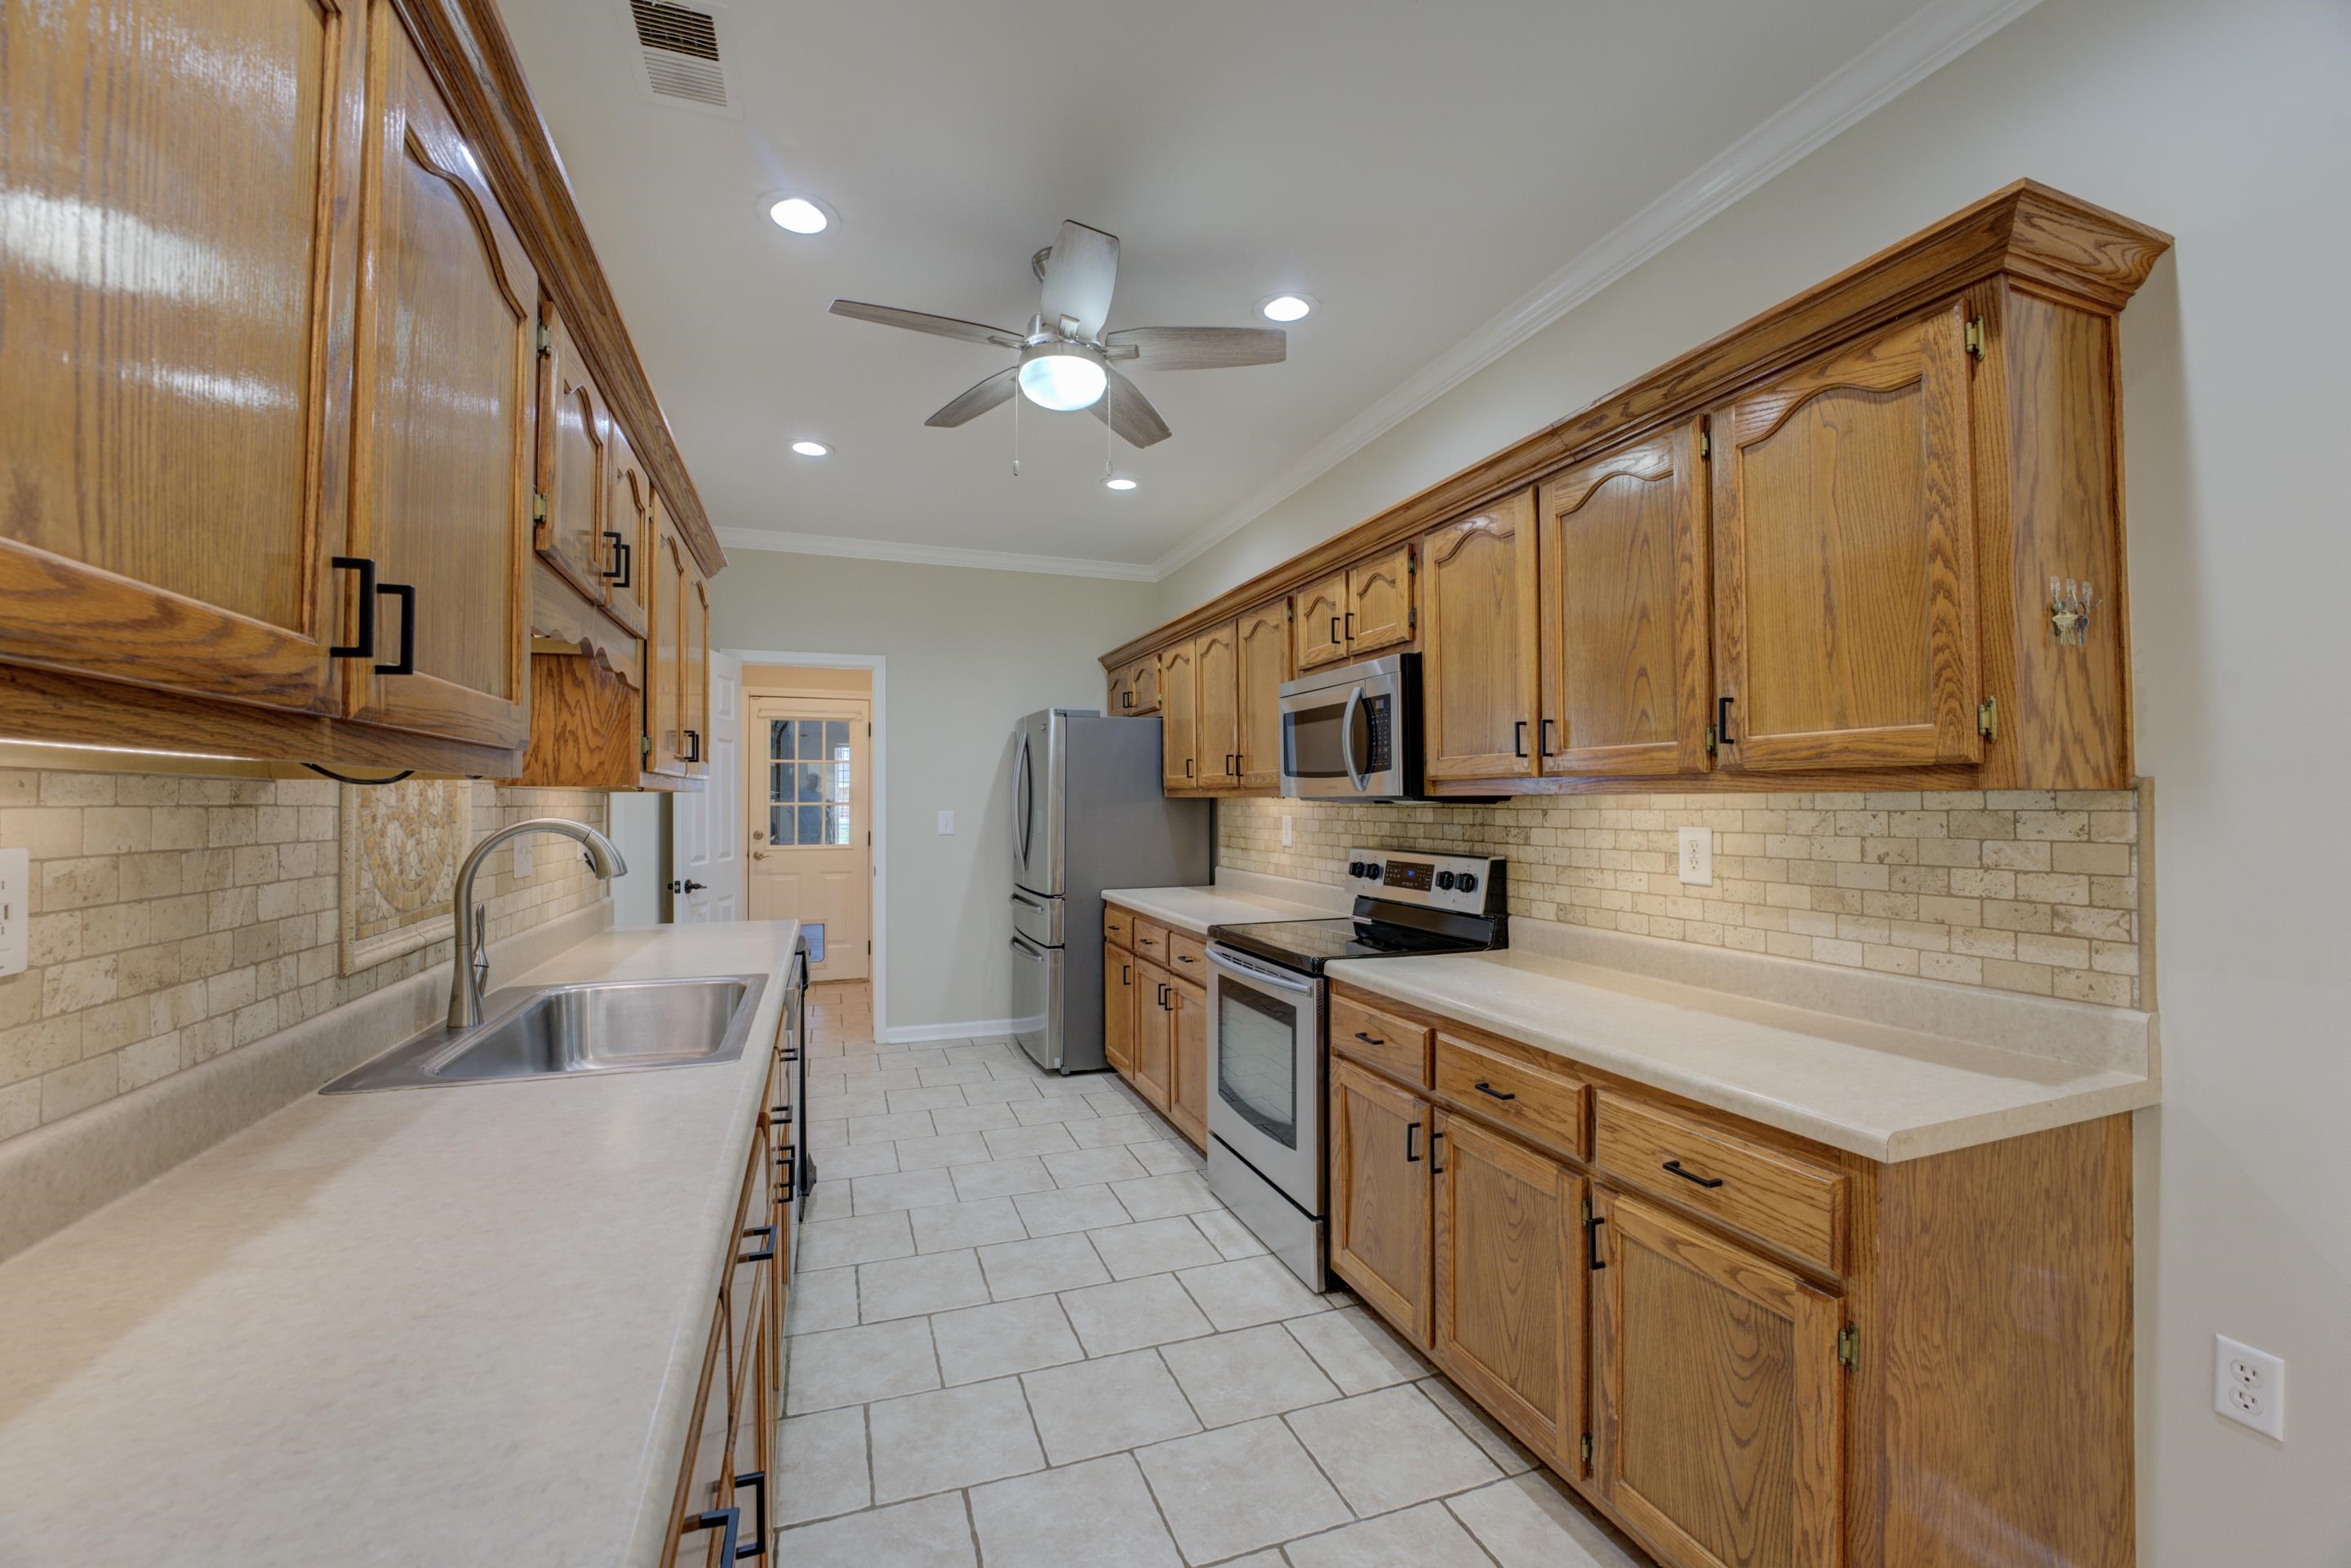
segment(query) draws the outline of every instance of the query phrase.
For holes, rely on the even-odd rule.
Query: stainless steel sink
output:
[[[677,979],[589,982],[510,991],[492,998],[483,1024],[457,1032],[437,1025],[327,1085],[320,1092],[329,1093],[630,1071],[738,1061],[768,977],[752,974]]]

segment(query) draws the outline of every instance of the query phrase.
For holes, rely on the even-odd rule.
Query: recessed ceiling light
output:
[[[791,451],[805,457],[819,458],[829,455],[832,449],[825,444],[812,440],[800,440],[792,444]]]
[[[766,197],[768,216],[778,226],[794,234],[810,235],[826,231],[837,221],[837,215],[827,204],[803,194],[782,193]]]
[[[1107,478],[1103,482],[1106,488],[1122,492],[1134,490],[1137,486],[1137,483],[1134,479],[1122,476]]]
[[[1294,294],[1280,294],[1260,301],[1259,308],[1260,313],[1269,319],[1285,323],[1301,319],[1309,315],[1315,304],[1309,297]]]

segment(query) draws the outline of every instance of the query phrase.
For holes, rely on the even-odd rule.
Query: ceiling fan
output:
[[[1173,434],[1158,412],[1118,367],[1149,371],[1226,368],[1280,362],[1286,356],[1286,332],[1277,329],[1186,327],[1103,330],[1116,279],[1119,238],[1074,221],[1064,221],[1052,246],[1036,253],[1031,265],[1042,286],[1040,308],[1025,333],[922,312],[842,299],[831,303],[833,314],[1019,351],[1017,363],[986,378],[945,405],[925,422],[930,427],[958,427],[1020,392],[1040,407],[1055,411],[1088,410],[1136,448],[1149,446]]]

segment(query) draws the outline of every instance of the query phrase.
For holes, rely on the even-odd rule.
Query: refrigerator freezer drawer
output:
[[[1064,945],[1064,899],[1036,894],[1016,888],[1010,895],[1015,930],[1035,946],[1058,949]]]
[[[1012,1000],[1015,1039],[1040,1066],[1058,1071],[1062,1062],[1065,1012],[1063,993],[1065,956],[1061,949],[1042,948],[1017,936],[1010,939],[1013,968]]]

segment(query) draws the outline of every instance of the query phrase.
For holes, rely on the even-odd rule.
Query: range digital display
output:
[[[1434,867],[1432,863],[1407,862],[1390,858],[1386,862],[1383,882],[1385,886],[1422,891],[1430,890],[1433,886]]]

